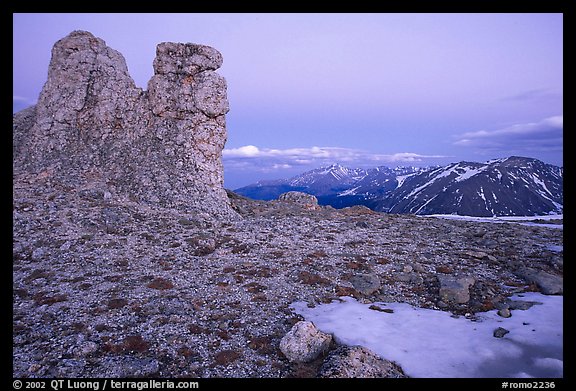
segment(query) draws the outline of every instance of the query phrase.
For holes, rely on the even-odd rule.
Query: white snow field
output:
[[[523,293],[510,299],[539,302],[527,310],[513,310],[511,318],[503,318],[497,315],[497,310],[476,314],[476,321],[461,316],[457,318],[446,312],[428,309],[416,308],[404,303],[375,303],[394,312],[390,313],[369,309],[370,304],[363,304],[350,297],[343,297],[338,301],[309,308],[305,302],[294,302],[292,308],[307,320],[311,321],[322,331],[333,334],[337,342],[346,345],[363,345],[384,358],[397,362],[409,377],[426,378],[486,377],[505,378],[535,377],[540,378],[563,377],[563,296],[547,296],[537,293]],[[510,331],[502,338],[493,337],[493,333],[499,326]]]

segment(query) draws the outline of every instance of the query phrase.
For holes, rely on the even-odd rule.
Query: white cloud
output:
[[[563,147],[563,115],[546,118],[538,122],[518,124],[495,130],[480,130],[456,135],[457,140],[453,144],[459,146],[475,148],[479,150],[507,152],[507,153],[545,151],[561,151]]]
[[[226,157],[254,157],[259,155],[260,154],[260,150],[255,146],[251,145],[246,145],[248,146],[243,146],[238,148],[228,149],[224,149],[223,152],[223,156]]]
[[[287,169],[292,168],[292,166],[288,164],[275,164],[271,167],[276,170],[277,169]]]
[[[426,159],[441,158],[445,158],[449,156],[437,155],[424,155],[415,153],[407,152],[403,152],[401,153],[397,153],[390,155],[374,155],[374,160],[378,161],[391,162],[420,162]]]
[[[409,152],[404,152],[392,154],[376,154],[357,149],[336,147],[323,147],[315,146],[307,148],[290,148],[284,149],[262,148],[252,145],[247,145],[242,147],[226,149],[223,152],[223,159],[228,168],[263,171],[268,172],[272,170],[279,170],[305,166],[318,166],[336,163],[342,163],[352,165],[376,165],[384,163],[415,162],[420,162],[426,159],[444,158],[448,156],[436,155],[426,155]]]

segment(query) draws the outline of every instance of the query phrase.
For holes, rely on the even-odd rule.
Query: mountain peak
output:
[[[422,168],[406,166],[392,169],[382,166],[366,170],[348,168],[337,163],[306,172],[274,186],[249,186],[236,190],[239,194],[260,199],[258,195],[265,194],[268,199],[275,199],[282,191],[297,190],[317,196],[319,203],[337,208],[355,205],[364,205],[378,211],[386,211],[395,213],[434,214],[456,214],[478,216],[509,215],[528,215],[554,213],[561,213],[563,208],[563,168],[546,164],[536,159],[517,156],[504,158],[493,159],[483,163],[463,161],[441,166]]]
[[[464,161],[412,176],[405,181],[401,186],[378,204],[375,209],[398,213],[433,214],[453,214],[477,216],[533,215],[555,213],[562,213],[563,205],[563,173],[561,168],[546,164],[536,159],[516,156],[505,158],[495,159],[482,163]]]
[[[342,165],[339,163],[333,163],[333,164],[326,166],[322,166],[319,170],[327,173],[337,171],[350,171],[354,169],[352,169]]]

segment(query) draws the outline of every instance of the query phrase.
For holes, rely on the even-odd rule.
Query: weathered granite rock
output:
[[[381,288],[381,284],[380,280],[377,275],[372,274],[368,274],[360,273],[362,274],[357,274],[351,277],[350,280],[354,288],[357,291],[362,294],[368,296],[376,292]]]
[[[460,276],[460,277],[448,275],[443,275],[439,274],[438,277],[440,284],[440,290],[439,292],[441,300],[447,303],[453,303],[460,304],[467,303],[470,299],[470,295],[469,288],[475,283],[475,279],[473,277],[465,276]]]
[[[357,346],[347,347],[349,346],[340,346],[329,354],[320,369],[318,376],[322,378],[402,378],[407,377],[399,366],[395,363],[381,358],[365,347]]]
[[[228,105],[225,79],[214,72],[222,63],[222,55],[211,47],[187,43],[162,43],[158,45],[153,75],[146,93],[137,87],[130,76],[123,55],[107,46],[104,41],[85,31],[74,31],[54,45],[47,79],[36,105],[13,116],[14,172],[48,173],[54,181],[78,188],[98,187],[115,198],[125,198],[157,205],[177,208],[203,216],[235,219],[239,216],[232,210],[224,189],[221,156],[227,136],[225,122]]]
[[[280,349],[289,361],[299,363],[312,361],[329,348],[332,336],[324,333],[317,329],[313,323],[308,321],[300,321],[294,325],[290,331],[280,340]]]
[[[548,295],[555,295],[563,293],[563,277],[557,276],[546,272],[542,270],[538,270],[533,268],[524,268],[519,270],[516,274],[527,281],[528,283],[532,283],[536,284],[542,293]]]

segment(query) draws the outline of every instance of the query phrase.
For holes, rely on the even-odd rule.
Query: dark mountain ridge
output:
[[[263,181],[235,190],[239,194],[255,199],[272,200],[287,191],[302,191],[316,196],[320,204],[340,208],[355,205],[364,205],[374,210],[393,213],[428,214],[453,214],[477,216],[513,216],[563,213],[563,168],[545,163],[533,158],[512,156],[480,163],[463,161],[440,167],[398,167],[393,169],[383,166],[371,169],[352,169],[337,164],[309,171],[289,179],[270,181]]]

